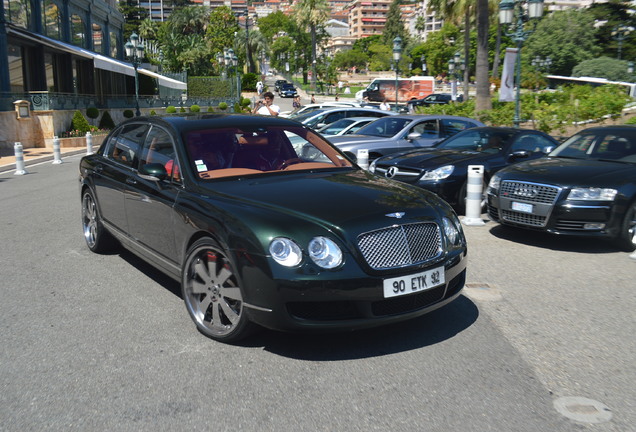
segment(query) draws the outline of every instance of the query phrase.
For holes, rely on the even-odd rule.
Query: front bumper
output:
[[[489,192],[487,196],[488,200],[488,215],[491,220],[503,224],[527,229],[538,230],[560,235],[575,236],[585,236],[615,238],[620,231],[621,218],[615,209],[614,203],[602,202],[568,202],[564,200],[558,200],[554,203],[538,204],[505,198],[501,198],[497,195]],[[512,207],[514,202],[532,205],[532,212],[525,212],[515,211]]]
[[[383,276],[373,277],[362,274],[341,279],[321,280],[317,277],[300,280],[267,280],[260,278],[258,293],[250,292],[250,299],[246,309],[251,320],[267,328],[286,331],[307,331],[350,330],[374,327],[413,318],[425,314],[446,304],[459,296],[466,280],[466,250],[458,250],[441,261],[425,268],[404,272],[405,275],[418,273],[423,270],[443,266],[445,270],[445,284],[426,290],[391,298],[383,298]],[[246,280],[246,287],[257,281]],[[395,277],[387,274],[386,278]]]

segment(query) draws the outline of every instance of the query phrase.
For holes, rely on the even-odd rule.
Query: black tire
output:
[[[83,234],[87,245],[90,250],[95,253],[103,253],[111,251],[117,247],[117,240],[104,228],[93,193],[87,187],[82,194],[82,224]]]
[[[630,204],[626,212],[621,226],[621,230],[615,241],[616,245],[622,250],[630,252],[636,249],[636,201]]]
[[[235,342],[248,336],[253,329],[253,325],[249,320],[244,309],[243,292],[236,277],[233,265],[226,252],[215,242],[209,238],[202,238],[194,243],[188,251],[182,271],[182,295],[189,314],[200,332],[213,339],[223,342]]]

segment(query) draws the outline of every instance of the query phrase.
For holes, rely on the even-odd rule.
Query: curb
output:
[[[54,154],[49,154],[51,155],[42,156],[30,159],[24,160],[24,166],[26,167],[38,164],[43,162],[52,161],[54,160]],[[0,174],[15,170],[16,170],[16,163],[11,163],[13,164],[0,165]],[[62,153],[61,158],[63,162],[65,157],[79,154],[86,153],[85,149],[80,150],[76,150]]]

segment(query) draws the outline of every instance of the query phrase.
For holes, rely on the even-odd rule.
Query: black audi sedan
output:
[[[291,120],[272,117],[230,114],[162,117],[138,117],[122,123],[109,134],[96,154],[85,156],[79,165],[83,232],[89,250],[99,253],[122,245],[180,283],[187,311],[200,332],[214,339],[231,343],[244,337],[257,325],[284,331],[358,329],[418,317],[455,299],[465,284],[467,243],[455,212],[436,195],[408,185],[372,175],[351,162],[339,150],[309,128]],[[303,141],[298,154],[291,141]],[[308,162],[303,153],[311,148],[312,159]]]
[[[545,158],[521,163],[501,170],[491,178],[488,190],[488,214],[491,219],[505,225],[542,231],[565,236],[589,236],[609,239],[622,249],[630,251],[636,249],[636,127],[629,126],[592,127],[574,135],[553,151]]]
[[[558,144],[556,140],[543,132],[522,129],[491,127],[478,127],[465,130],[431,147],[394,153],[377,159],[370,165],[370,171],[383,176],[418,186],[436,193],[460,212],[464,210],[467,186],[468,165],[484,165],[484,197],[488,179],[497,171],[509,165],[523,160],[534,159],[544,156]]]

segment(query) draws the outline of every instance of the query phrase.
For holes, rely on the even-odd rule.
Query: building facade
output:
[[[25,145],[39,147],[59,133],[68,130],[70,117],[75,110],[83,110],[92,106],[103,109],[116,108],[130,108],[135,106],[135,70],[131,64],[124,61],[123,17],[113,0],[2,0],[0,10],[0,146],[12,145],[21,132],[29,135]],[[163,76],[144,68],[139,68],[139,86],[141,95],[180,95],[187,85],[183,82]],[[25,101],[29,109],[27,117],[19,117],[16,122],[16,101]]]

